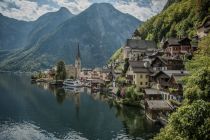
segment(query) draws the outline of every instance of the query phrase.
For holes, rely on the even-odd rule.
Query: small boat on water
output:
[[[81,87],[82,86],[80,82],[81,81],[69,79],[66,79],[63,83],[64,87]]]

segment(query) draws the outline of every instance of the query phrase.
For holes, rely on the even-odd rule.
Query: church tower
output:
[[[81,68],[81,64],[80,51],[79,45],[78,43],[77,49],[77,53],[75,61],[76,75],[77,77],[75,78],[79,78],[80,76]]]

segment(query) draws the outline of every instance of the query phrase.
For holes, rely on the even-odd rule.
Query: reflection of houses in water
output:
[[[115,116],[121,121],[127,134],[131,135],[132,136],[139,136],[139,134],[141,134],[141,138],[144,139],[150,139],[152,135],[144,135],[149,132],[152,134],[153,132],[155,133],[158,129],[159,131],[160,126],[155,124],[145,118],[144,112],[142,112],[137,108],[128,107],[124,106],[123,107],[117,106],[115,106],[116,110],[115,112]],[[111,103],[110,102],[111,109],[113,104]],[[149,130],[148,128],[152,128],[154,130]]]

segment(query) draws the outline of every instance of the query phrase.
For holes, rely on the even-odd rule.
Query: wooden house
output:
[[[159,117],[163,115],[166,116],[173,110],[172,106],[170,106],[170,105],[167,101],[159,100],[147,100],[145,104],[145,108],[146,116],[150,119],[154,121],[156,121],[160,118]]]
[[[159,57],[155,57],[151,63],[151,67],[152,67],[154,71],[167,70],[183,70],[184,68],[183,60],[175,58],[165,57],[161,57],[157,56]]]
[[[186,37],[186,38],[179,39],[175,38],[170,38],[166,40],[163,44],[162,48],[165,50],[165,54],[168,56],[169,56],[173,57],[187,54],[192,53],[191,42],[191,40],[190,39]]]

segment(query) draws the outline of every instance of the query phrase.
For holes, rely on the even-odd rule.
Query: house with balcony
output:
[[[182,100],[183,96],[183,88],[182,84],[183,84],[181,80],[184,76],[188,75],[188,73],[187,71],[177,70],[167,70],[165,71],[160,71],[153,74],[150,77],[151,88],[153,88],[159,90],[161,95],[162,95],[163,100],[174,100],[180,102]]]
[[[164,57],[162,57],[158,56],[154,58],[151,63],[151,67],[152,67],[154,71],[167,70],[183,70],[184,68],[183,60],[178,58]]]
[[[170,57],[177,57],[186,55],[190,55],[193,51],[193,49],[191,45],[191,40],[188,38],[186,37],[181,39],[175,38],[170,38],[163,42],[162,47],[163,48],[166,55]]]

